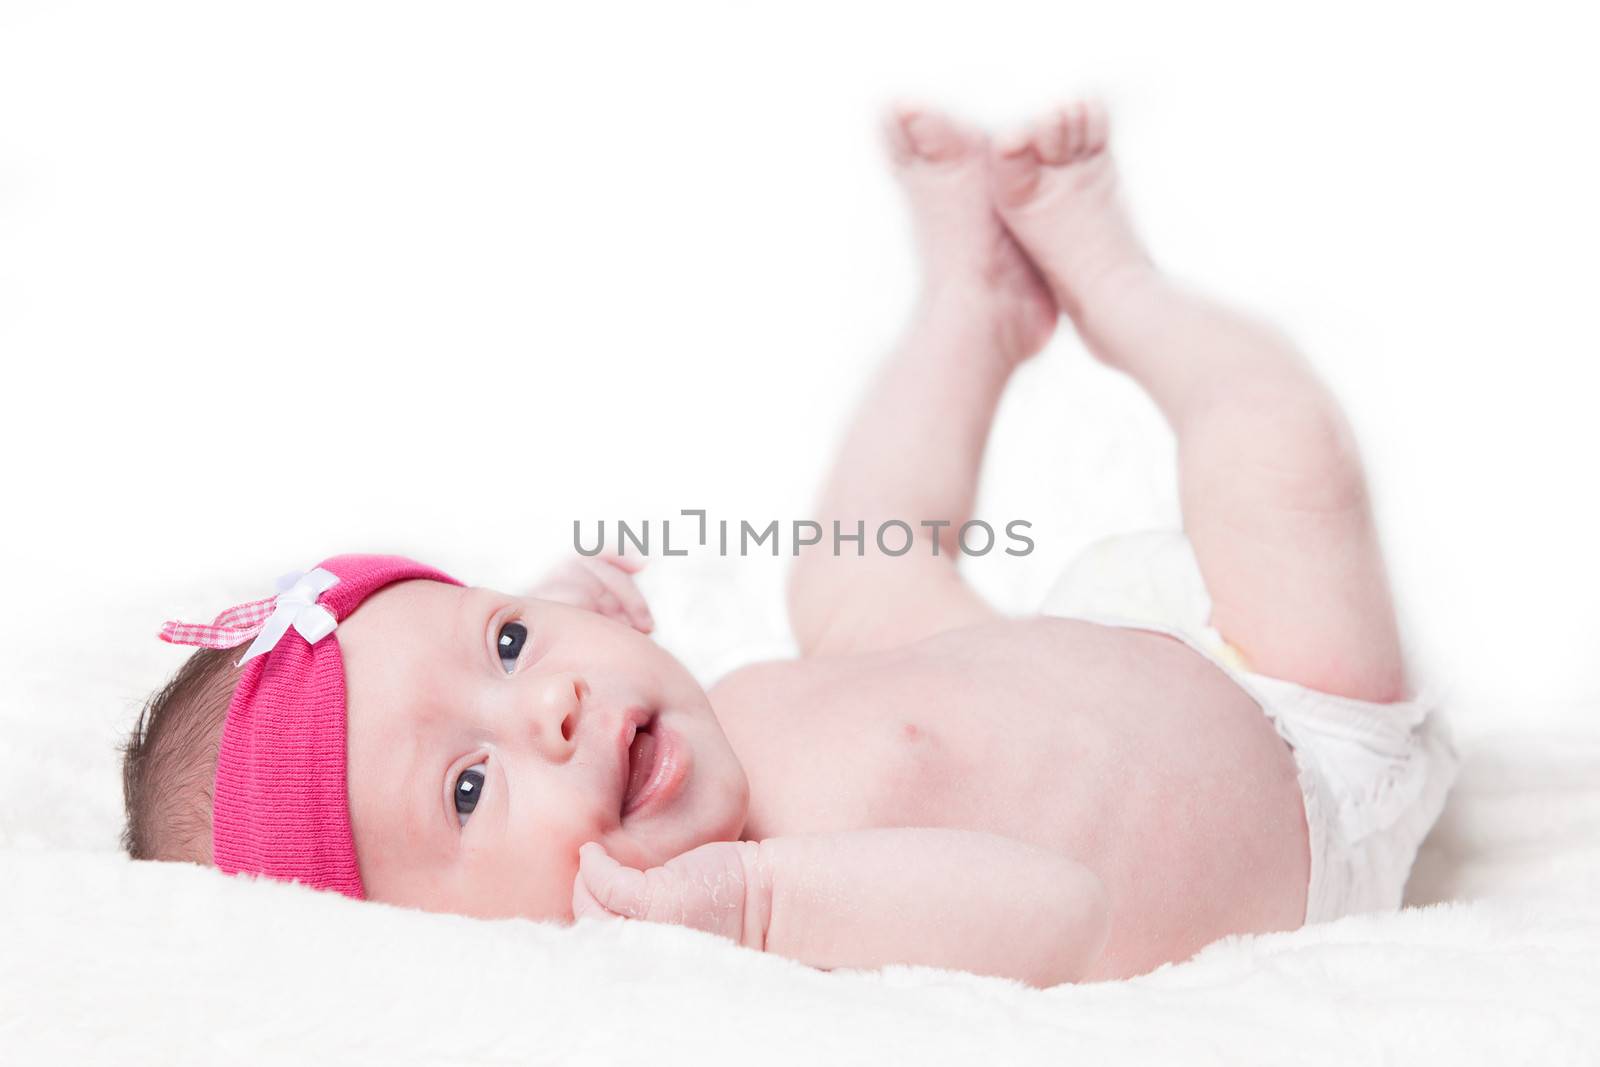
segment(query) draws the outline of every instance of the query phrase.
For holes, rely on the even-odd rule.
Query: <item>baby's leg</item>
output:
[[[979,469],[997,403],[1015,365],[1045,345],[1059,317],[1046,286],[997,217],[988,189],[987,146],[982,135],[929,111],[903,110],[891,117],[887,131],[895,171],[909,200],[923,266],[923,296],[904,339],[885,362],[850,425],[819,500],[816,517],[824,526],[823,542],[802,553],[790,577],[789,618],[805,654],[823,654],[900,645],[950,628],[991,620],[996,614],[963,580],[956,568],[958,530],[971,516]],[[832,523],[847,535],[864,534],[834,554]],[[908,523],[909,531],[891,529],[881,550],[875,536],[882,523]]]
[[[1053,293],[1097,358],[1135,378],[1156,402],[1177,434],[1184,524],[1213,600],[1212,624],[1244,653],[1253,670],[1328,692],[1385,703],[1403,697],[1406,686],[1393,606],[1354,440],[1337,403],[1286,338],[1277,329],[1187,290],[1154,267],[1119,204],[1104,112],[1097,103],[1078,103],[998,145],[990,157],[996,203],[1009,228],[1049,279]]]

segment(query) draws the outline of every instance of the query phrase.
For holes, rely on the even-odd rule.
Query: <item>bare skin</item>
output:
[[[1103,109],[1080,102],[998,143],[927,110],[901,110],[889,120],[889,148],[916,222],[926,286],[913,322],[860,407],[820,498],[817,520],[949,519],[938,555],[926,543],[902,556],[804,554],[791,575],[790,618],[804,657],[739,669],[701,697],[653,644],[626,575],[519,599],[476,591],[463,603],[480,631],[522,617],[544,632],[545,649],[513,663],[503,686],[480,664],[439,660],[429,641],[406,638],[466,594],[430,591],[382,593],[341,626],[350,678],[351,802],[363,872],[374,897],[469,913],[630,917],[691,925],[822,967],[923,963],[1014,977],[1035,984],[1138,975],[1226,935],[1292,929],[1303,922],[1309,867],[1307,833],[1292,755],[1259,708],[1219,670],[1179,641],[1154,633],[1049,617],[1004,618],[970,589],[956,572],[953,531],[970,516],[990,421],[1011,371],[1043,346],[1064,311],[1097,357],[1144,385],[1178,432],[1184,521],[1215,604],[1212,622],[1260,673],[1379,703],[1406,695],[1395,623],[1357,456],[1335,402],[1277,332],[1192,294],[1158,272],[1119,205]],[[447,801],[459,767],[506,765],[463,830],[479,842],[468,848],[437,827],[426,865],[407,858],[405,828],[380,784],[406,778],[396,754],[424,731],[461,734],[428,786]],[[625,705],[659,711],[686,736],[695,771],[668,802],[620,816],[615,738]],[[382,659],[405,640],[419,681],[380,685]],[[412,709],[407,687],[428,684],[444,712]],[[468,729],[456,695],[476,685],[485,693]],[[609,617],[591,623],[542,596]]]

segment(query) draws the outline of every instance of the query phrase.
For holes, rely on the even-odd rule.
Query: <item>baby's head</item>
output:
[[[212,790],[223,723],[242,668],[235,666],[240,654],[237,649],[201,649],[195,652],[166,684],[146,704],[124,749],[123,782],[127,821],[122,844],[133,859],[179,861],[207,864],[212,862]]]
[[[315,600],[337,627],[324,636],[291,628],[241,670],[238,649],[197,652],[150,704],[130,744],[125,771],[129,821],[127,844],[134,857],[213,862],[223,869],[297,880],[357,896],[440,911],[486,916],[569,917],[580,845],[598,840],[619,862],[646,869],[709,841],[736,839],[745,822],[749,786],[701,688],[680,663],[648,637],[613,619],[572,605],[461,586],[445,576],[394,557],[336,557],[321,566],[340,580]],[[647,765],[630,769],[630,752],[662,773],[647,782]],[[295,612],[278,601],[282,622]],[[196,632],[168,629],[179,641]]]

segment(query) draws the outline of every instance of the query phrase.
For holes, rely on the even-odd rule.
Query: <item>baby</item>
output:
[[[127,748],[128,849],[135,858],[187,860],[429,910],[549,919],[617,916],[688,925],[822,968],[921,964],[1007,977],[1038,986],[1138,975],[1226,935],[1286,930],[1355,911],[1397,907],[1418,844],[1439,813],[1457,761],[1437,717],[1410,690],[1356,446],[1333,398],[1279,332],[1185,290],[1153,265],[1120,205],[1103,107],[1091,102],[1063,107],[997,143],[931,110],[898,109],[887,122],[891,155],[915,218],[924,271],[921,307],[851,425],[815,516],[825,526],[919,519],[916,550],[892,556],[866,536],[859,555],[824,545],[802,552],[792,571],[788,609],[802,659],[743,667],[706,690],[648,636],[653,624],[624,557],[577,560],[525,597],[465,585],[398,557],[340,556],[204,626],[167,625],[167,640],[204,646],[150,702]],[[964,583],[955,565],[994,411],[1012,370],[1044,346],[1064,311],[1094,355],[1144,386],[1178,436],[1184,534],[1117,540],[1089,554],[1034,617],[1003,617]]]

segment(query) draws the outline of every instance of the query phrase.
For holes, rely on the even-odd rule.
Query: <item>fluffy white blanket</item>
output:
[[[0,1062],[231,1062],[322,1060],[377,1063],[838,1061],[971,1062],[1294,1062],[1562,1063],[1600,1059],[1600,913],[1600,744],[1591,709],[1570,708],[1572,732],[1481,733],[1461,739],[1466,763],[1442,821],[1422,850],[1403,913],[1355,917],[1287,934],[1227,939],[1191,960],[1130,981],[1036,991],[1007,981],[915,968],[828,974],[679,928],[593,921],[570,928],[520,921],[484,922],[363,904],[294,887],[231,879],[191,866],[130,863],[113,848],[120,812],[112,744],[126,717],[131,677],[154,684],[169,658],[145,652],[142,659],[71,663],[42,656],[8,680],[0,737]]]

